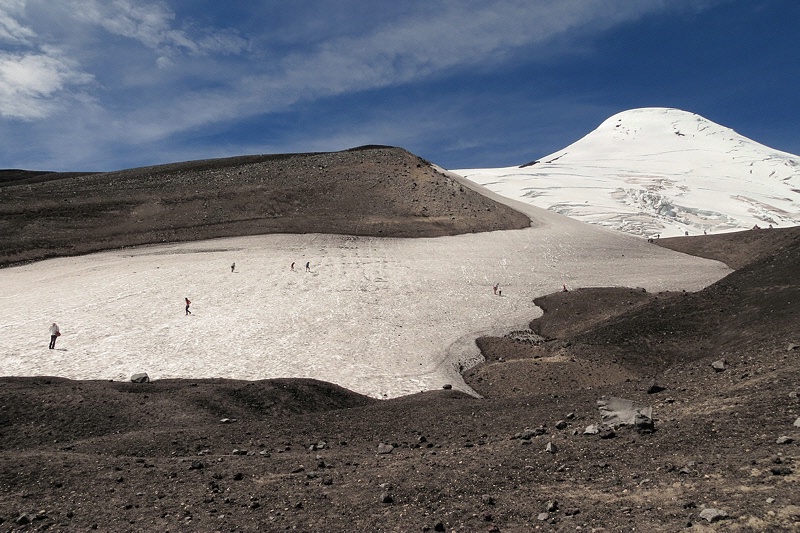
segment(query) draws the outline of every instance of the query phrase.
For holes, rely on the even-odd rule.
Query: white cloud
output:
[[[67,86],[87,83],[91,81],[91,76],[80,71],[72,61],[63,57],[58,50],[50,47],[44,47],[40,52],[21,54],[0,52],[0,116],[29,120],[43,118],[54,111]]]

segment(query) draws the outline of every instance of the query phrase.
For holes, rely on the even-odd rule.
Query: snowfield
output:
[[[626,111],[610,117],[595,130],[562,150],[518,167],[453,170],[458,174],[499,194],[587,222],[644,237],[694,235],[772,226],[781,227],[800,225],[800,156],[774,150],[693,113],[668,108],[646,108]]]
[[[530,229],[427,239],[371,238],[316,234],[256,236],[118,250],[0,270],[0,376],[52,375],[76,379],[128,380],[133,373],[147,372],[151,378],[228,378],[252,380],[281,377],[306,377],[329,381],[372,397],[387,398],[439,388],[446,384],[470,393],[458,370],[481,359],[474,340],[479,335],[521,328],[541,313],[532,300],[562,287],[615,286],[642,287],[649,291],[700,289],[731,272],[722,264],[669,251],[638,238],[602,229],[524,204],[512,203],[535,219]],[[48,350],[48,327],[55,320],[63,331],[54,350]],[[191,299],[191,317],[184,314],[184,297]],[[493,294],[494,283],[499,283],[503,296]]]

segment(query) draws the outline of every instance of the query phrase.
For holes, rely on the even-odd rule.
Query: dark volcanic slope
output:
[[[738,269],[764,257],[786,248],[797,247],[800,236],[793,228],[783,228],[776,231],[772,229],[765,229],[735,232],[715,235],[696,236],[689,239],[681,237],[660,239],[655,241],[660,246],[691,255],[721,261],[734,269]]]
[[[388,147],[366,147],[342,152],[254,156],[189,162],[74,177],[56,174],[57,179],[47,180],[48,173],[21,184],[13,183],[0,188],[0,265],[133,245],[271,233],[335,233],[372,236],[425,237],[528,227],[531,222],[526,216],[477,193],[435,170],[429,163],[401,149]]]

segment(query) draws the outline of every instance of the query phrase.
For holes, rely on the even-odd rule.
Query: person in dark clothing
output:
[[[190,310],[189,309],[191,302],[188,298],[185,298],[185,313],[187,316],[192,314]]]

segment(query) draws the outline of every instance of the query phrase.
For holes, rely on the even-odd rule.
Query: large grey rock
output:
[[[380,443],[377,448],[377,454],[389,454],[393,452],[394,448],[395,447],[391,444],[385,443]]]
[[[705,508],[700,514],[700,518],[704,519],[711,523],[728,518],[728,513],[723,510],[711,508]]]
[[[728,368],[728,364],[726,360],[725,359],[721,359],[715,361],[711,363],[712,368],[717,372],[721,372],[726,370]]]
[[[793,424],[794,427],[800,427],[800,417],[798,417]]]
[[[632,425],[644,429],[653,429],[652,416],[652,409],[650,406],[638,405],[631,400],[614,397],[602,398],[597,402],[603,424],[612,428],[627,425]]]
[[[130,381],[134,383],[147,383],[150,381],[149,377],[147,373],[136,373],[131,376]]]

